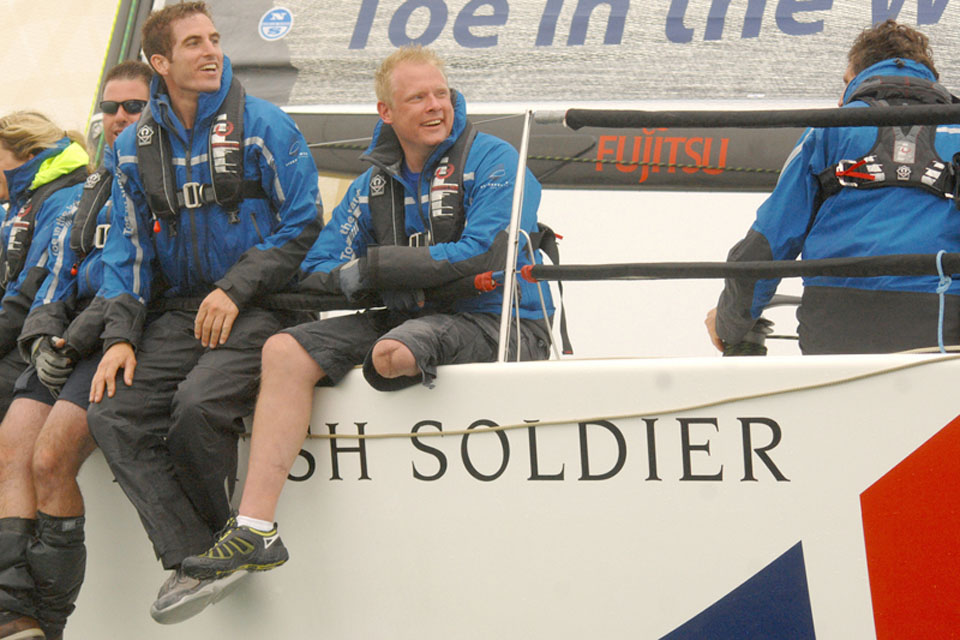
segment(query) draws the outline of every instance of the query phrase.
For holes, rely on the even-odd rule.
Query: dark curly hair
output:
[[[848,53],[847,57],[853,72],[857,74],[872,65],[887,59],[898,58],[910,59],[926,66],[938,80],[939,74],[934,65],[928,37],[917,30],[890,19],[884,22],[865,29],[857,36]]]

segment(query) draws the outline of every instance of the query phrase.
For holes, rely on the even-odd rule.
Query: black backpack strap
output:
[[[29,196],[28,200],[20,209],[12,223],[9,237],[3,253],[3,263],[0,267],[0,289],[5,289],[8,284],[18,278],[26,262],[27,255],[31,244],[37,216],[47,198],[57,191],[83,182],[87,176],[87,166],[82,166],[35,189]]]
[[[556,265],[560,264],[558,236],[548,225],[538,221],[538,231],[530,234],[530,242],[534,250],[540,250]],[[562,281],[557,280],[560,297],[560,334],[564,355],[573,355],[573,350],[568,333],[563,300],[563,288]]]
[[[258,180],[245,180],[243,168],[244,142],[244,123],[245,89],[234,76],[221,110],[211,127],[208,148],[208,153],[212,183],[207,202],[217,202],[231,217],[231,222],[235,222],[241,200],[254,198],[266,199],[267,195]]]
[[[87,177],[74,219],[71,230],[69,244],[71,249],[76,255],[78,264],[95,249],[103,245],[98,243],[98,228],[97,219],[100,211],[110,198],[112,183],[112,173],[105,168],[101,168]]]
[[[172,160],[172,152],[167,132],[156,122],[148,103],[144,109],[137,124],[136,135],[138,170],[149,207],[155,218],[175,224],[179,205]]]
[[[172,152],[167,132],[158,124],[147,105],[137,126],[137,154],[141,177],[149,206],[155,217],[174,224],[181,208],[189,209],[215,203],[222,207],[229,215],[231,224],[237,222],[240,203],[245,199],[268,199],[259,180],[244,180],[243,159],[244,152],[243,115],[245,100],[245,91],[237,79],[233,78],[220,112],[214,119],[208,138],[208,160],[212,184],[190,182],[177,189],[172,160]]]
[[[464,192],[464,171],[467,158],[477,133],[472,124],[467,122],[464,129],[451,147],[441,159],[431,179],[429,205],[431,244],[454,242],[459,240],[465,225],[465,213],[463,204]]]

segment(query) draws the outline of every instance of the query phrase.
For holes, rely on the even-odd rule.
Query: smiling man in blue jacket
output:
[[[887,127],[842,127],[807,129],[788,158],[775,190],[758,210],[756,220],[746,237],[729,252],[729,261],[774,260],[811,259],[960,251],[960,211],[955,198],[957,174],[954,154],[960,151],[960,125]],[[807,277],[798,313],[800,348],[806,354],[891,352],[938,345],[938,277],[884,277],[864,278]],[[861,32],[848,53],[849,64],[843,78],[846,85],[841,103],[846,109],[885,105],[948,104],[957,100],[940,84],[926,35],[890,20]],[[717,307],[708,314],[706,325],[715,346],[721,350],[744,339],[777,289],[778,280],[728,280]],[[960,342],[960,282],[955,281],[948,291],[943,338],[952,345]]]
[[[103,252],[104,276],[96,301],[104,312],[104,354],[91,385],[89,428],[116,478],[137,510],[164,568],[172,570],[150,612],[159,623],[179,622],[204,607],[222,586],[187,578],[180,570],[181,559],[207,549],[230,512],[227,486],[235,479],[238,435],[243,432],[242,418],[252,411],[260,368],[260,350],[267,338],[292,321],[282,314],[258,307],[258,299],[291,283],[321,227],[317,170],[303,137],[291,119],[278,108],[244,93],[220,47],[220,37],[203,2],[184,2],[154,12],[143,25],[143,50],[155,72],[148,105],[136,127],[127,128],[116,141],[117,169],[112,195],[114,215]],[[159,304],[164,311],[144,326],[148,304]]]
[[[343,294],[355,302],[377,295],[386,308],[299,325],[272,337],[264,347],[261,386],[254,419],[250,461],[239,511],[210,552],[184,560],[184,572],[200,579],[231,577],[246,570],[266,570],[282,564],[288,558],[273,519],[283,485],[305,437],[316,383],[337,384],[355,365],[362,364],[364,376],[375,389],[387,391],[418,384],[433,386],[438,365],[496,360],[502,297],[501,289],[443,304],[424,299],[424,291],[503,266],[519,154],[508,142],[477,132],[467,123],[464,99],[448,86],[442,63],[432,51],[412,46],[397,51],[384,61],[376,75],[379,121],[365,159],[374,165],[353,182],[305,261],[303,289]],[[521,282],[519,359],[545,359],[549,353],[549,317],[554,313],[548,289]],[[525,182],[521,228],[536,237],[540,186],[529,172]],[[521,245],[519,265],[530,264],[526,240]],[[237,544],[251,553],[229,558]],[[518,337],[511,336],[510,351],[516,356]]]

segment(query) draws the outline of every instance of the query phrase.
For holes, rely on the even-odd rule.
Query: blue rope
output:
[[[945,250],[940,250],[937,254],[936,258],[937,268],[940,279],[936,291],[939,295],[938,344],[941,353],[947,353],[944,347],[943,334],[943,324],[945,308],[945,294],[952,283],[952,278],[943,272],[942,260]]]

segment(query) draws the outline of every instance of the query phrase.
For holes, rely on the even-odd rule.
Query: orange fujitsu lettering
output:
[[[598,172],[602,172],[603,168],[603,162],[605,155],[613,155],[617,152],[607,148],[608,143],[619,140],[620,136],[606,135],[599,136],[597,161],[594,169]]]
[[[718,161],[715,166],[719,168],[713,169],[704,169],[705,172],[711,175],[716,175],[723,172],[726,164],[726,158],[729,139],[727,138],[721,138],[720,148]],[[704,152],[705,164],[709,164],[710,146],[712,139],[709,138],[706,140]]]

